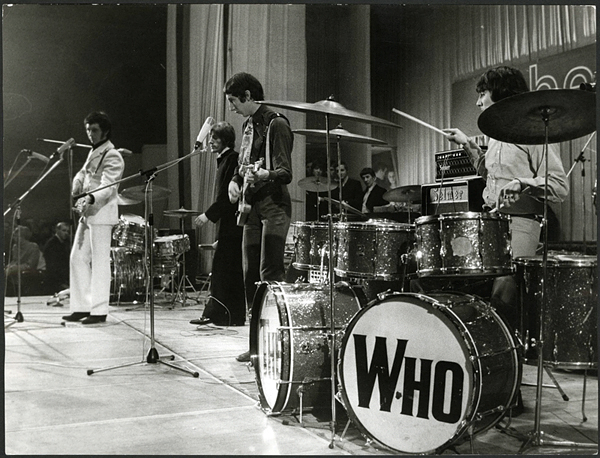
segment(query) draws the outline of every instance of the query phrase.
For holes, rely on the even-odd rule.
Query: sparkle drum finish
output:
[[[328,224],[319,222],[302,222],[298,221],[291,224],[294,228],[294,241],[295,261],[292,266],[300,270],[319,270],[322,266],[326,271],[328,268],[328,256],[329,252],[328,233]]]
[[[120,247],[111,247],[111,280],[110,303],[131,302],[142,299],[145,291],[145,283],[146,279],[145,274],[143,253],[133,251],[128,248]]]
[[[410,453],[439,453],[469,432],[478,434],[494,426],[515,402],[521,379],[522,367],[514,338],[492,307],[475,296],[450,292],[425,295],[410,293],[385,293],[355,315],[348,325],[343,337],[338,372],[342,401],[351,420],[364,435],[395,451]]]
[[[154,250],[155,256],[162,258],[177,257],[185,252],[189,251],[191,246],[188,234],[176,234],[174,235],[158,237],[154,239]]]
[[[521,329],[524,342],[527,348],[534,348],[539,338],[539,322],[543,310],[543,336],[542,358],[545,363],[559,368],[574,369],[596,368],[598,359],[597,346],[597,320],[598,288],[597,260],[596,256],[572,255],[554,255],[548,257],[547,268],[546,301],[543,297],[543,256],[520,257],[515,260],[517,276],[520,287]],[[537,361],[537,353],[533,360]]]
[[[343,277],[384,280],[398,280],[406,274],[406,265],[402,259],[402,255],[407,254],[414,244],[414,225],[380,220],[371,220],[364,222],[340,222],[333,225],[338,248],[336,274]]]
[[[112,236],[118,247],[125,247],[136,252],[144,251],[144,245],[146,222],[141,216],[130,214],[125,214],[120,216],[118,224],[114,227]]]
[[[259,285],[254,301],[250,332],[250,349],[262,409],[268,413],[278,413],[295,409],[303,410],[316,407],[327,408],[331,403],[331,371],[330,348],[328,336],[331,331],[331,312],[328,286],[315,284],[266,282]],[[335,348],[338,353],[343,330],[352,317],[366,302],[360,289],[341,282],[335,285],[333,290],[335,309]]]
[[[420,277],[430,276],[434,277],[457,276],[498,276],[509,275],[513,273],[510,229],[509,231],[510,217],[499,213],[458,212],[420,217],[416,221],[416,238],[417,250],[416,254],[417,272]]]

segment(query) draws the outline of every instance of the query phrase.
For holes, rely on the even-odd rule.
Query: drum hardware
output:
[[[325,115],[326,164],[331,164],[330,138],[330,116],[335,116],[345,119],[355,120],[392,127],[400,128],[400,126],[383,119],[348,110],[330,96],[327,100],[314,103],[291,102],[281,101],[261,101],[257,103],[307,112],[321,113]],[[333,225],[333,214],[331,200],[328,200],[328,239],[329,243],[328,270],[329,280],[328,285],[329,295],[331,335],[335,334],[334,328],[336,308],[334,290],[335,280],[333,258],[334,254]],[[332,375],[330,389],[331,407],[331,441],[329,447],[332,449],[335,436],[336,412],[335,398],[336,388],[335,381],[336,377]],[[335,339],[331,339],[330,360],[330,374],[336,374],[336,346]],[[327,167],[328,181],[332,183],[331,168]],[[338,166],[341,162],[341,154],[338,140]],[[327,198],[332,199],[331,189],[327,189]],[[343,202],[341,186],[339,197]],[[254,359],[258,358],[254,354]]]
[[[596,123],[595,112],[595,94],[584,91],[555,89],[526,92],[500,100],[483,111],[478,119],[478,126],[484,134],[503,142],[523,144],[544,144],[545,168],[544,173],[544,212],[543,216],[544,238],[542,261],[542,269],[541,308],[539,316],[537,354],[537,376],[535,418],[533,430],[523,437],[523,443],[519,453],[531,447],[539,447],[547,445],[565,447],[597,448],[597,444],[548,440],[544,439],[541,429],[541,405],[544,365],[545,314],[548,302],[547,288],[548,282],[548,232],[547,228],[548,216],[548,152],[549,144],[572,140],[594,132]],[[552,133],[549,131],[552,120]]]
[[[166,210],[162,213],[169,217],[176,217],[180,219],[181,236],[185,239],[187,236],[187,244],[181,249],[182,263],[182,274],[179,282],[177,286],[177,292],[173,300],[173,304],[180,298],[182,306],[186,306],[187,298],[187,289],[189,285],[196,294],[197,292],[186,274],[185,252],[190,249],[189,237],[185,234],[184,225],[184,218],[187,216],[200,214],[200,212],[186,209],[183,207],[177,210]],[[199,301],[198,296],[197,294],[196,299],[197,304]]]
[[[200,142],[196,142],[194,150],[190,153],[184,156],[148,170],[123,178],[112,183],[95,189],[74,198],[78,198],[121,183],[132,179],[138,176],[146,176],[146,185],[134,187],[124,190],[122,194],[128,198],[141,198],[144,203],[144,219],[149,223],[145,232],[144,259],[149,259],[149,268],[146,276],[147,286],[146,302],[149,295],[150,325],[150,348],[146,358],[139,361],[98,369],[87,369],[87,376],[99,372],[147,363],[152,364],[160,363],[191,375],[196,378],[200,377],[198,372],[167,362],[159,356],[155,343],[154,320],[154,293],[152,284],[154,268],[154,235],[152,202],[167,197],[171,191],[160,187],[155,194],[152,185],[154,179],[159,172],[175,165],[182,161],[202,152]],[[176,358],[173,354],[168,357],[171,362]]]

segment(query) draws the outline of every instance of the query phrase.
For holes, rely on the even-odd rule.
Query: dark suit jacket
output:
[[[362,190],[362,187],[359,181],[348,177],[348,179],[342,189],[342,197],[343,201],[345,201],[351,206],[360,211],[362,204],[362,199],[364,194]],[[337,189],[332,190],[332,198],[339,201],[339,188],[335,188]],[[337,204],[334,208],[338,208]]]
[[[374,206],[380,206],[385,205],[389,203],[382,197],[386,193],[386,189],[376,184],[375,185],[368,198],[366,204],[368,209],[372,214]],[[363,194],[363,199],[366,192],[366,190]],[[361,202],[361,209],[362,207],[362,200]]]

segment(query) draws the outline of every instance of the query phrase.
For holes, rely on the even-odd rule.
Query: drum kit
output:
[[[524,347],[533,349],[538,368],[535,429],[521,437],[524,447],[545,445],[597,447],[593,444],[541,440],[540,424],[543,371],[549,367],[582,369],[597,368],[597,262],[593,256],[547,256],[547,239],[542,257],[512,259],[509,216],[498,213],[449,213],[416,218],[414,225],[382,220],[347,222],[342,216],[334,225],[331,207],[331,180],[310,178],[301,183],[302,188],[330,194],[328,222],[294,222],[294,268],[322,273],[313,283],[261,283],[255,297],[250,332],[251,353],[262,409],[269,415],[300,411],[314,409],[331,403],[331,441],[335,438],[336,402],[340,402],[351,421],[367,439],[400,453],[439,453],[464,438],[472,438],[498,424],[516,403],[522,374]],[[492,105],[479,117],[479,127],[485,134],[510,143],[544,144],[546,155],[548,142],[569,141],[595,130],[595,100],[593,94],[572,90],[547,90],[518,95]],[[487,279],[515,274],[520,282],[521,327],[513,333],[490,304],[477,296],[459,292],[413,293],[389,289],[368,299],[359,284],[362,279],[388,282],[425,277],[444,279]],[[326,131],[294,131],[298,134],[324,136],[328,146],[335,129],[328,131],[329,115],[393,127],[392,123],[345,109],[331,99],[313,104],[293,102],[260,102],[282,108],[326,114]],[[421,201],[421,186],[407,186],[388,191],[384,199],[412,205]],[[511,122],[500,119],[510,111]]]
[[[112,237],[115,245],[111,249],[111,294],[110,301],[119,304],[123,302],[135,302],[145,293],[147,268],[146,263],[146,232],[149,228],[145,219],[139,215],[131,214],[121,214],[118,224],[114,227]],[[177,210],[165,210],[164,215],[179,218],[181,222],[181,234],[176,234],[165,236],[156,236],[157,230],[153,229],[154,234],[153,249],[153,278],[160,278],[164,289],[171,283],[174,303],[179,299],[186,306],[187,296],[187,282],[193,287],[185,272],[185,253],[191,249],[189,237],[184,231],[184,218],[191,215],[197,215],[199,212],[181,208]],[[141,202],[143,187],[126,188],[118,197],[119,206],[136,204]],[[166,198],[170,192],[167,188],[154,187],[152,198],[157,200]],[[182,265],[182,273],[175,292],[173,281],[179,272]]]

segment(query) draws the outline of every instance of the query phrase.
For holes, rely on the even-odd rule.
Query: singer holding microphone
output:
[[[111,275],[110,270],[110,258],[112,227],[118,223],[118,208],[117,199],[118,185],[107,187],[97,192],[90,192],[97,188],[108,185],[120,179],[124,170],[124,160],[109,139],[112,125],[108,116],[105,112],[92,112],[85,118],[84,123],[88,138],[92,145],[92,149],[80,171],[74,176],[71,193],[75,196],[85,193],[89,193],[77,200],[74,205],[80,219],[74,238],[70,258],[70,292],[71,314],[63,317],[65,321],[79,321],[83,324],[93,324],[106,321],[109,306]]]
[[[194,221],[196,227],[201,227],[210,222],[218,224],[216,248],[213,259],[209,298],[201,318],[189,321],[191,324],[202,325],[213,323],[218,326],[244,326],[246,318],[246,311],[242,262],[242,227],[238,226],[236,216],[237,205],[229,200],[228,193],[228,187],[238,165],[238,153],[234,150],[236,137],[234,128],[228,122],[219,122],[211,128],[209,141],[210,151],[216,156],[217,166],[215,189],[215,200],[206,211],[198,216]]]

